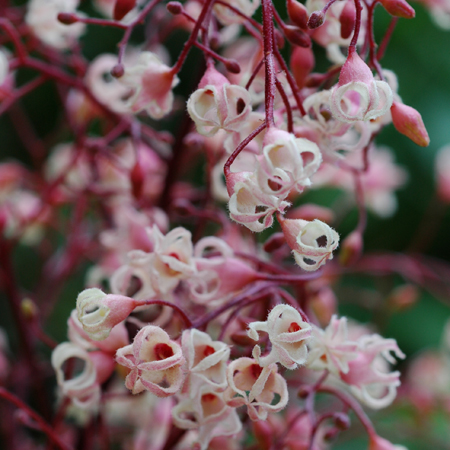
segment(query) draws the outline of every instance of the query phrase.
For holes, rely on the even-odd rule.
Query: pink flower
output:
[[[118,295],[106,294],[97,288],[90,288],[83,291],[77,296],[77,310],[78,318],[84,330],[92,340],[102,340],[106,339],[114,326],[125,320],[138,304],[135,300],[129,297]]]
[[[183,354],[186,360],[186,367],[189,377],[187,383],[189,383],[188,390],[191,398],[196,396],[201,386],[207,385],[216,390],[223,390],[227,387],[226,374],[227,363],[230,353],[230,348],[225,343],[218,341],[213,341],[209,335],[196,329],[192,329],[183,331],[182,338],[182,348]]]
[[[162,62],[157,55],[151,52],[142,52],[134,66],[126,69],[124,74],[119,80],[126,86],[132,89],[132,95],[127,104],[133,112],[138,112],[144,110],[154,119],[159,119],[168,114],[172,109],[174,96],[172,90],[177,85],[179,80],[169,67]]]
[[[392,90],[386,82],[375,80],[371,71],[357,53],[355,47],[349,47],[349,53],[346,61],[341,70],[339,81],[337,85],[333,88],[331,96],[331,111],[334,117],[344,122],[367,121],[375,119],[383,115],[388,111],[392,104],[393,98]]]
[[[307,349],[306,342],[310,338],[312,330],[311,325],[305,321],[298,311],[290,305],[281,304],[274,307],[269,314],[266,322],[253,322],[248,325],[248,333],[249,337],[255,340],[259,339],[258,331],[262,331],[268,333],[272,348],[268,355],[261,357],[261,349],[259,345],[256,345],[253,350],[253,356],[261,367],[265,367],[271,364],[279,362],[288,369],[295,369],[299,365],[303,365],[307,357]]]
[[[385,339],[376,334],[369,336],[366,335],[358,340],[358,350],[356,358],[348,362],[348,373],[340,372],[340,378],[349,385],[352,393],[363,403],[372,408],[377,409],[383,408],[391,404],[396,396],[397,388],[400,384],[400,372],[390,372],[386,363],[395,363],[395,358],[389,353],[392,352],[398,357],[403,359],[405,356],[398,347],[395,339]]]
[[[223,436],[231,436],[239,432],[243,428],[235,409],[227,405],[222,394],[215,391],[213,387],[204,384],[195,397],[182,399],[172,410],[173,421],[176,426],[182,429],[198,429],[197,446],[192,447],[201,450],[206,450],[210,442],[214,437]]]
[[[319,167],[322,161],[322,156],[316,144],[304,138],[297,138],[292,134],[279,129],[271,129],[265,133],[264,146],[262,155],[258,156],[257,177],[259,185],[262,191],[268,194],[279,196],[284,198],[292,189],[302,192],[305,188],[311,184],[309,177],[315,173]]]
[[[207,136],[213,136],[221,128],[228,132],[237,131],[244,125],[247,118],[251,112],[251,101],[250,96],[247,90],[240,86],[230,84],[228,80],[212,66],[208,68],[200,82],[199,87],[190,97],[187,103],[188,112],[190,116],[195,123],[198,133]]]
[[[137,394],[147,389],[158,397],[166,397],[174,394],[180,390],[184,380],[184,375],[181,367],[185,361],[180,347],[176,342],[172,341],[167,333],[162,329],[158,327],[149,325],[141,329],[135,337],[133,344],[129,345],[118,350],[116,354],[116,361],[131,370],[126,379],[125,384],[127,388],[131,390],[133,394]]]
[[[299,219],[282,219],[280,216],[279,220],[287,243],[293,251],[295,260],[300,267],[307,271],[312,271],[316,270],[328,260],[333,258],[333,252],[337,247],[339,243],[339,235],[331,227],[317,219],[311,222]]]
[[[235,408],[243,405],[247,405],[249,417],[253,420],[265,420],[270,412],[277,412],[283,409],[287,405],[288,399],[288,394],[286,380],[278,373],[277,364],[270,364],[262,369],[253,358],[241,357],[231,362],[228,367],[227,372],[227,376],[229,387],[224,393],[224,398],[227,404]],[[277,395],[280,397],[274,405],[273,402]]]
[[[333,315],[329,324],[324,331],[313,325],[312,337],[308,343],[310,350],[307,366],[311,369],[316,370],[327,370],[337,376],[341,373],[348,373],[349,369],[349,362],[358,356],[358,343],[348,340],[347,321],[345,317],[338,319],[336,315]]]
[[[290,204],[274,195],[267,194],[262,191],[257,181],[255,176],[247,172],[241,173],[232,173],[227,182],[227,186],[230,197],[229,205],[230,217],[237,222],[245,226],[255,232],[259,232],[269,227],[273,224],[273,214],[277,212],[283,213]]]

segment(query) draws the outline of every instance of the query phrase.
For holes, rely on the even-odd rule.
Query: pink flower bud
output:
[[[290,64],[292,72],[299,89],[302,89],[305,85],[308,77],[315,65],[315,61],[314,54],[311,48],[306,48],[298,46],[293,49],[291,56]]]
[[[302,29],[305,30],[307,29],[308,16],[308,12],[305,6],[301,3],[295,0],[287,0],[287,9],[289,17],[294,23]]]
[[[89,353],[89,356],[95,367],[97,375],[96,378],[97,383],[101,385],[104,382],[109,379],[115,368],[116,364],[114,357],[110,354],[106,353],[102,351],[94,351]]]
[[[114,7],[113,14],[114,21],[115,20],[120,20],[129,12],[134,8],[136,4],[136,0],[116,0]]]
[[[172,1],[168,3],[167,3],[166,7],[169,12],[174,15],[176,15],[180,14],[183,10],[183,6],[180,2],[176,1]]]
[[[97,288],[91,288],[85,290],[78,295],[77,302],[77,310],[78,318],[83,326],[83,328],[92,340],[103,340],[107,338],[112,328],[127,318],[129,315],[138,305],[134,299],[120,295],[106,294]]]
[[[310,302],[310,307],[313,312],[321,325],[325,325],[329,323],[333,315],[336,314],[337,308],[337,300],[335,295],[332,289],[327,286],[323,286],[317,293],[311,297]]]
[[[314,11],[310,16],[307,25],[309,29],[315,29],[319,27],[324,23],[325,19],[325,14],[321,10],[319,11]]]
[[[381,0],[381,4],[383,5],[387,12],[396,17],[400,17],[410,19],[415,17],[415,11],[409,4],[406,0]]]
[[[283,30],[284,33],[289,42],[296,46],[301,46],[299,47],[307,48],[311,47],[311,40],[309,35],[296,26],[286,25]]]
[[[421,116],[418,111],[411,107],[398,102],[394,102],[391,109],[392,120],[395,127],[398,131],[406,136],[418,145],[424,147],[429,146],[430,140]]]
[[[356,14],[355,4],[353,0],[347,0],[347,1],[339,17],[339,19],[341,26],[341,36],[343,40],[349,38],[352,33],[355,26]]]
[[[352,231],[344,240],[341,245],[341,251],[339,255],[339,260],[342,265],[346,266],[354,264],[359,258],[362,252],[363,246],[363,241],[361,233],[358,231]]]
[[[418,300],[420,295],[420,291],[418,287],[414,285],[410,284],[405,284],[395,288],[389,295],[387,300],[389,305],[393,308],[398,311],[403,311],[413,306]]]

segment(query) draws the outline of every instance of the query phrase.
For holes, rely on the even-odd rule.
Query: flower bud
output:
[[[298,26],[302,29],[306,30],[308,21],[308,12],[305,6],[301,3],[295,0],[287,0],[287,9],[289,17],[292,21],[292,22]]]
[[[325,19],[325,14],[321,10],[319,11],[314,11],[310,16],[307,25],[309,29],[315,29],[319,27],[324,23]]]
[[[84,330],[92,340],[103,340],[107,338],[112,328],[116,325],[125,320],[138,304],[134,299],[119,295],[106,294],[97,288],[91,288],[85,290],[78,295],[77,302],[77,312],[78,318],[82,325]]]
[[[136,0],[116,0],[115,6],[114,7],[113,16],[114,20],[120,20],[129,12],[134,8],[136,4]]]
[[[241,71],[240,65],[239,64],[236,60],[232,59],[224,62],[225,67],[227,70],[228,71],[235,74],[239,74]]]
[[[339,257],[340,262],[343,266],[347,266],[351,265],[357,261],[360,256],[362,252],[363,246],[363,241],[361,233],[358,231],[354,231],[346,237],[342,243],[341,247],[341,251]]]
[[[355,4],[354,4],[353,0],[348,0],[344,7],[339,17],[340,25],[341,23],[341,36],[343,40],[349,38],[352,33],[355,26],[356,14]]]
[[[111,70],[111,75],[115,78],[120,78],[124,75],[125,71],[125,69],[123,65],[121,64],[116,64]]]
[[[334,414],[334,422],[339,429],[342,430],[347,430],[350,426],[350,419],[348,415],[344,413],[340,412],[338,412]]]
[[[296,82],[299,89],[302,89],[305,85],[308,77],[315,65],[315,60],[313,51],[310,47],[306,47],[296,46],[293,50],[290,61],[291,70]]]
[[[286,37],[292,44],[305,48],[311,47],[311,40],[308,34],[307,34],[297,27],[288,25],[283,28],[283,30]]]
[[[267,240],[264,244],[263,248],[265,252],[270,253],[275,251],[279,249],[284,245],[286,244],[286,240],[283,233],[273,233]]]
[[[171,14],[176,15],[182,13],[183,9],[183,7],[181,3],[177,1],[170,1],[166,6],[167,9]]]
[[[405,284],[394,289],[390,294],[388,298],[388,302],[390,306],[397,310],[403,311],[408,308],[412,306],[416,303],[419,298],[420,291],[417,287],[411,284]]]
[[[116,364],[115,359],[109,354],[102,351],[92,351],[94,352],[89,352],[89,356],[96,369],[96,380],[98,384],[102,384],[109,379],[115,368]]]
[[[142,194],[144,183],[144,173],[140,164],[137,160],[130,173],[130,179],[131,183],[132,193],[135,199],[139,200]]]
[[[66,25],[70,25],[75,23],[78,22],[78,17],[73,13],[63,12],[59,12],[57,16],[58,21]]]
[[[406,136],[418,145],[424,147],[428,146],[430,141],[429,137],[421,116],[418,111],[411,107],[398,102],[394,102],[391,108],[391,113],[394,126],[398,131]]]
[[[404,0],[381,0],[381,4],[383,5],[387,12],[396,17],[400,17],[410,19],[415,17],[415,10]]]
[[[274,435],[273,430],[268,421],[256,421],[252,423],[253,433],[258,445],[259,450],[269,450],[272,446]]]

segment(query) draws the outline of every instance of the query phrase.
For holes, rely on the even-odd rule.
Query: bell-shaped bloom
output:
[[[182,391],[189,390],[189,395],[191,398],[196,396],[201,386],[209,385],[216,390],[222,391],[227,387],[226,374],[227,363],[230,355],[230,347],[223,342],[219,341],[213,341],[209,335],[196,329],[192,329],[183,331],[182,338],[182,348],[183,354],[186,360],[186,365],[185,369],[188,373],[188,379]]]
[[[331,112],[331,91],[327,90],[322,90],[311,95],[306,98],[303,103],[305,110],[307,114],[299,120],[295,128],[295,132],[296,136],[302,136],[317,143],[322,153],[324,161],[335,163],[336,160],[342,159],[347,152],[357,152],[365,147],[369,142],[371,135],[369,124],[361,121],[350,123],[343,122],[334,117]]]
[[[145,110],[153,119],[159,119],[168,114],[172,109],[174,96],[172,90],[177,85],[179,81],[178,77],[173,73],[172,69],[162,62],[156,54],[147,51],[140,54],[136,64],[132,67],[126,67],[124,75],[119,80],[126,86],[132,89],[132,94],[127,104],[133,112],[139,112]]]
[[[127,105],[127,101],[130,95],[130,88],[124,85],[111,75],[111,70],[117,63],[117,56],[112,54],[101,54],[94,59],[90,64],[87,70],[85,78],[85,82],[97,100],[102,104],[106,106],[115,112],[121,114],[130,112]]]
[[[377,435],[371,435],[370,437],[368,450],[407,450],[406,447],[399,445],[395,445],[390,442],[387,440]]]
[[[324,331],[313,325],[312,338],[308,341],[309,351],[307,367],[314,370],[327,370],[338,377],[340,373],[348,373],[349,369],[348,362],[358,357],[358,344],[348,339],[347,321],[346,317],[339,318],[335,315],[333,315],[329,324]]]
[[[199,88],[190,97],[187,103],[187,109],[190,116],[196,126],[198,133],[207,136],[213,136],[219,129],[223,129],[228,132],[237,131],[243,126],[252,109],[250,95],[247,90],[240,86],[230,84],[228,80],[213,67],[209,67],[199,84]]]
[[[241,431],[242,425],[235,409],[227,405],[222,394],[216,391],[210,385],[203,385],[195,397],[182,399],[172,410],[173,423],[179,428],[184,429],[194,429],[198,430],[198,435],[196,440],[198,447],[192,447],[202,450],[206,450],[210,442],[214,437],[225,436],[231,436]]]
[[[296,138],[295,135],[279,129],[271,129],[265,134],[263,153],[258,158],[257,177],[259,185],[264,193],[275,195],[283,197],[293,189],[302,192],[305,188],[311,184],[310,178],[318,169],[322,161],[322,157],[319,148],[315,143],[303,138]]]
[[[150,239],[154,242],[154,247],[152,265],[152,274],[153,284],[159,292],[165,294],[174,289],[180,281],[188,278],[196,272],[195,262],[193,256],[193,249],[191,233],[183,227],[177,227],[165,235],[162,234],[157,225],[154,225],[149,232]]]
[[[232,249],[224,240],[216,237],[209,236],[200,240],[195,246],[194,251],[195,262],[197,269],[197,273],[188,279],[192,300],[196,303],[211,306],[223,303],[227,299],[234,293],[244,288],[259,278],[259,274],[250,266],[243,261],[236,258]],[[205,252],[206,249],[219,254],[210,257],[206,257]]]
[[[73,45],[85,30],[85,25],[80,22],[69,25],[65,25],[58,21],[57,17],[59,13],[63,12],[68,13],[74,13],[79,4],[79,0],[31,0],[27,6],[27,12],[25,20],[28,25],[39,39],[46,44],[57,49],[65,49]]]
[[[279,412],[287,405],[288,399],[288,395],[287,384],[285,380],[278,372],[277,364],[271,364],[263,368],[259,366],[253,358],[241,357],[231,362],[228,367],[227,372],[227,377],[229,386],[224,393],[224,398],[227,404],[235,408],[243,405],[247,406],[248,413],[251,420],[265,420],[270,412]],[[274,402],[278,395],[278,401]]]
[[[112,328],[126,319],[129,315],[138,305],[134,299],[120,295],[106,294],[97,288],[89,288],[81,292],[77,298],[77,310],[78,318],[89,337],[94,340],[103,340],[107,338]]]
[[[273,224],[273,214],[277,212],[283,213],[285,209],[289,206],[289,203],[274,195],[267,194],[262,191],[254,175],[250,173],[243,172],[241,173],[232,173],[227,181],[227,188],[230,196],[229,205],[230,217],[237,222],[245,226],[255,232],[259,232],[269,227]]]
[[[119,349],[116,354],[116,361],[130,370],[125,382],[126,387],[131,390],[133,394],[137,394],[145,390],[147,390],[159,397],[166,397],[174,394],[180,390],[184,380],[184,374],[182,369],[185,359],[182,354],[181,348],[176,342],[172,341],[167,333],[159,327],[149,325],[141,329],[137,334],[134,340],[133,344]]]
[[[333,252],[337,247],[339,243],[339,235],[330,227],[317,219],[311,222],[299,219],[281,219],[280,223],[288,245],[292,249],[295,260],[300,267],[307,271],[312,271],[316,270],[328,260],[333,258]]]
[[[341,70],[339,81],[337,85],[333,88],[331,96],[331,111],[334,117],[339,120],[344,122],[367,121],[375,119],[385,114],[392,107],[393,97],[392,91],[387,83],[383,81],[375,80],[370,69],[357,53],[354,47],[350,47],[347,59]]]
[[[93,340],[83,328],[82,324],[78,319],[77,309],[73,309],[68,321],[68,337],[71,342],[84,349],[89,351],[96,350],[100,350],[105,353],[115,354],[118,349],[129,344],[128,332],[125,326],[124,322],[122,322],[112,328],[107,338],[101,341]]]
[[[261,349],[259,345],[256,345],[253,350],[253,356],[261,367],[265,367],[271,364],[280,362],[285,368],[294,369],[299,365],[303,365],[307,357],[307,341],[310,337],[312,332],[312,327],[301,315],[296,309],[289,305],[281,304],[274,307],[271,311],[266,321],[262,322],[253,322],[248,325],[248,336],[256,341],[260,338],[258,332],[262,331],[268,333],[269,339],[272,347],[269,354],[261,357]]]
[[[75,405],[83,409],[95,409],[97,408],[101,393],[99,383],[97,377],[97,371],[96,366],[87,351],[72,343],[65,342],[59,345],[53,350],[51,360],[52,365],[56,373],[57,381],[63,395],[69,397]],[[63,370],[63,366],[66,361],[75,358],[83,362],[83,370],[74,377],[67,378],[68,374]],[[108,358],[114,363],[114,359]],[[111,365],[113,370],[114,364]]]
[[[116,270],[113,274],[110,280],[110,284],[111,290],[114,294],[130,296],[137,300],[150,299],[156,295],[156,289],[152,278],[151,269],[154,257],[152,253],[147,253],[140,250],[134,250],[127,254],[128,262]]]
[[[399,358],[404,358],[405,356],[398,347],[395,339],[385,339],[375,334],[370,336],[365,335],[357,341],[359,348],[356,358],[348,362],[348,373],[340,373],[340,378],[350,386],[350,390],[361,402],[374,409],[384,408],[392,403],[396,396],[397,388],[400,384],[400,372],[389,372],[387,363],[395,363],[395,358],[389,353],[392,352]]]
[[[221,24],[226,25],[237,24],[241,24],[246,21],[245,17],[237,14],[225,6],[219,4],[215,4],[213,10],[214,14]],[[260,5],[260,0],[226,0],[226,3],[229,4],[240,11],[246,16],[252,17],[253,15]]]

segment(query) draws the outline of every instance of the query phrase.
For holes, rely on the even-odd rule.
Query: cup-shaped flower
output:
[[[178,77],[173,73],[172,69],[162,62],[154,53],[146,51],[141,53],[136,63],[133,67],[126,67],[124,75],[119,80],[126,86],[132,89],[133,93],[128,101],[128,105],[132,111],[137,112],[144,110],[154,119],[159,119],[168,114],[172,109],[174,96],[172,90],[177,85],[179,81]]]
[[[287,384],[285,380],[278,372],[277,364],[271,364],[263,368],[253,358],[241,357],[231,362],[228,367],[227,372],[228,387],[224,394],[224,398],[228,405],[236,408],[243,405],[247,406],[248,413],[251,420],[265,420],[269,412],[276,412],[280,411],[287,405],[288,399],[288,395]],[[278,401],[273,403],[277,395],[279,396]]]
[[[207,136],[213,136],[219,129],[223,129],[228,132],[237,131],[244,126],[245,122],[252,110],[250,94],[247,90],[240,86],[230,84],[228,80],[213,67],[209,67],[199,84],[199,88],[190,97],[187,103],[187,109],[190,116],[196,126],[198,133]]]
[[[332,252],[336,249],[339,243],[339,236],[331,227],[317,219],[311,222],[299,219],[284,219],[279,215],[279,220],[288,245],[292,249],[295,260],[300,267],[307,271],[312,271],[316,270],[328,260],[333,258]]]
[[[189,278],[188,282],[192,299],[195,303],[213,306],[222,303],[233,293],[242,289],[259,278],[259,274],[250,266],[243,261],[236,258],[232,249],[226,242],[219,238],[210,236],[202,239],[195,245],[194,254],[197,272],[194,276]],[[208,257],[204,254],[206,249],[212,250],[219,255]]]
[[[194,398],[186,398],[179,402],[172,410],[172,415],[174,424],[181,429],[198,429],[197,443],[200,450],[207,450],[210,441],[215,437],[233,435],[241,431],[242,425],[235,409],[227,405],[222,394],[214,390],[212,386],[204,385]]]
[[[315,143],[303,138],[296,138],[294,134],[278,129],[271,129],[265,134],[263,153],[257,157],[258,162],[257,175],[258,183],[264,193],[280,196],[286,196],[293,188],[302,193],[305,187],[311,184],[310,178],[318,169],[322,161],[322,157],[319,148]]]
[[[383,115],[390,110],[393,100],[393,93],[387,82],[375,80],[370,69],[357,53],[355,47],[350,47],[348,57],[341,70],[339,81],[337,85],[333,88],[331,96],[331,111],[335,118],[344,122],[367,121],[375,119]]]
[[[51,360],[52,366],[56,372],[57,382],[61,390],[63,395],[69,397],[75,405],[83,409],[96,409],[100,396],[100,388],[97,379],[97,371],[94,363],[91,359],[88,352],[80,347],[72,343],[66,342],[59,345],[53,350]],[[67,378],[63,368],[64,362],[74,358],[82,361],[84,365],[82,371],[76,376],[72,378]]]
[[[195,397],[201,386],[209,385],[216,390],[223,390],[227,387],[226,374],[227,363],[230,353],[230,348],[225,343],[218,341],[213,341],[209,335],[196,329],[192,329],[183,331],[182,338],[182,348],[183,354],[186,360],[186,368],[189,378],[187,383],[190,397]]]
[[[227,181],[227,188],[230,195],[229,205],[230,217],[237,222],[245,226],[255,232],[259,232],[269,227],[273,224],[273,213],[278,212],[283,213],[289,203],[274,195],[264,193],[257,182],[256,178],[253,174],[242,172],[244,173],[232,173]]]
[[[133,344],[119,349],[116,354],[116,361],[131,370],[126,378],[125,385],[134,395],[147,390],[159,397],[166,397],[174,394],[180,390],[184,380],[184,374],[182,369],[185,359],[182,354],[181,348],[176,342],[172,341],[167,333],[159,327],[149,325],[141,329],[137,334],[134,340]]]
[[[312,333],[312,328],[310,324],[306,322],[298,311],[290,305],[280,304],[273,308],[265,322],[253,322],[249,324],[248,336],[255,340],[259,339],[258,331],[262,331],[268,333],[269,339],[272,346],[270,353],[262,358],[260,345],[256,345],[253,350],[253,356],[261,367],[265,367],[271,364],[279,362],[285,367],[289,369],[294,369],[305,363],[307,356],[307,348],[306,344]]]
[[[366,335],[359,339],[358,344],[359,348],[356,358],[348,362],[348,373],[340,373],[340,378],[350,386],[350,390],[361,402],[374,409],[384,408],[392,403],[396,396],[397,388],[400,384],[400,372],[389,372],[388,363],[395,363],[395,358],[389,353],[392,352],[399,358],[404,358],[405,356],[398,347],[395,339],[385,339],[375,334],[370,336]]]
[[[81,292],[77,298],[77,310],[78,318],[82,325],[84,330],[92,340],[103,340],[108,337],[112,328],[127,318],[137,305],[134,299],[120,295],[106,294],[98,288],[89,288]]]
[[[314,370],[327,370],[337,376],[341,373],[348,373],[349,369],[348,362],[358,357],[358,344],[348,339],[347,321],[346,317],[339,318],[335,315],[333,315],[329,324],[324,331],[313,325],[312,338],[308,341],[309,351],[307,367]]]

